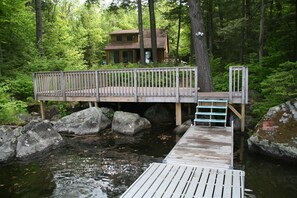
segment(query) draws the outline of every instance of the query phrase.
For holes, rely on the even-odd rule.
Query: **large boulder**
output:
[[[175,133],[181,135],[185,133],[189,128],[192,124],[192,122],[190,118],[189,120],[188,120],[175,128],[174,131]]]
[[[32,121],[22,129],[22,135],[19,136],[18,139],[16,150],[16,157],[19,159],[25,159],[37,156],[39,154],[46,152],[59,146],[63,143],[63,139],[59,133],[54,129],[49,121],[45,121],[41,122],[37,121]]]
[[[160,126],[165,125],[172,124],[174,119],[173,113],[172,115],[165,106],[161,104],[156,104],[152,106],[145,111],[144,116],[146,118],[154,125]]]
[[[113,118],[112,125],[112,129],[113,131],[127,135],[133,135],[140,131],[144,130],[145,129],[151,128],[151,125],[149,121],[145,118],[141,117],[137,114],[136,113],[132,113],[120,111],[116,111]]]
[[[96,133],[110,126],[111,122],[103,113],[101,109],[96,107],[91,107],[93,108],[88,108],[84,110],[77,112],[71,114],[62,118],[54,124],[54,128],[59,132],[64,132],[73,133],[78,135],[82,135],[87,134]]]
[[[21,135],[20,128],[14,129],[14,130],[10,127],[4,126],[0,126],[0,163],[6,162],[14,158],[15,157],[15,153],[17,142],[17,137]]]
[[[276,158],[297,162],[297,97],[296,99],[271,108],[269,110],[262,120],[257,124],[255,133],[248,139],[248,145],[250,150],[256,152],[262,153]]]

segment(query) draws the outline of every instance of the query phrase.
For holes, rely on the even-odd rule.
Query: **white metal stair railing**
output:
[[[212,123],[217,123],[222,125],[226,127],[227,120],[228,100],[226,99],[205,99],[203,100],[198,100],[198,103],[196,107],[195,119],[194,120],[194,125],[203,125],[207,124],[211,127]]]

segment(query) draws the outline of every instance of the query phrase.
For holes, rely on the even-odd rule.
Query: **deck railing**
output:
[[[230,103],[235,103],[248,104],[248,68],[243,66],[233,66],[229,67],[229,99]]]
[[[33,77],[34,81],[34,91],[35,99],[38,100],[39,96],[54,97],[62,97],[65,101],[67,97],[95,97],[98,102],[100,97],[118,96],[127,97],[134,97],[136,102],[137,97],[176,97],[177,102],[181,96],[189,96],[197,98],[198,83],[198,71],[197,67],[171,67],[169,68],[139,68],[131,69],[109,70],[83,71],[59,72],[42,72],[34,73]]]

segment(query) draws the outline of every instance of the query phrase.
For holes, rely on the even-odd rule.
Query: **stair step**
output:
[[[210,115],[222,116],[226,116],[227,114],[228,113],[214,112],[197,112],[194,114],[199,115],[205,115],[212,116]]]
[[[219,99],[214,100],[208,99],[210,100],[204,99],[200,100],[197,101],[199,102],[210,102],[223,103],[227,103],[228,101],[227,99],[223,99],[219,100],[221,99],[217,100]]]
[[[210,108],[215,109],[227,109],[227,106],[203,106],[199,105],[195,107],[198,108],[202,108],[207,109],[205,108],[210,109],[212,109]]]
[[[194,122],[205,122],[220,123],[226,123],[226,120],[220,119],[194,119]]]

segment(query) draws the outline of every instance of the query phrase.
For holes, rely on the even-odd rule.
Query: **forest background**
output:
[[[33,91],[32,72],[47,71],[81,70],[129,67],[143,67],[139,65],[104,65],[105,55],[104,49],[110,39],[109,33],[115,30],[128,29],[138,29],[138,22],[137,1],[121,0],[115,0],[107,6],[104,1],[96,0],[40,0],[42,15],[42,54],[36,44],[36,8],[35,0],[0,0],[0,124],[21,124],[17,117],[21,113],[26,113],[28,105],[34,104]],[[235,65],[244,65],[249,67],[250,112],[256,122],[266,112],[268,108],[291,99],[297,96],[297,6],[295,0],[200,0],[205,29],[205,33],[211,64],[212,75],[215,91],[228,91],[228,67]],[[155,0],[155,7],[156,27],[168,31],[170,46],[170,56],[173,60],[177,58],[186,62],[190,65],[195,65],[193,48],[191,40],[191,26],[187,1],[181,0]],[[143,27],[149,30],[150,24],[148,2],[142,1]],[[175,66],[175,61],[164,64],[160,64],[157,66]],[[177,35],[180,29],[180,37]]]

